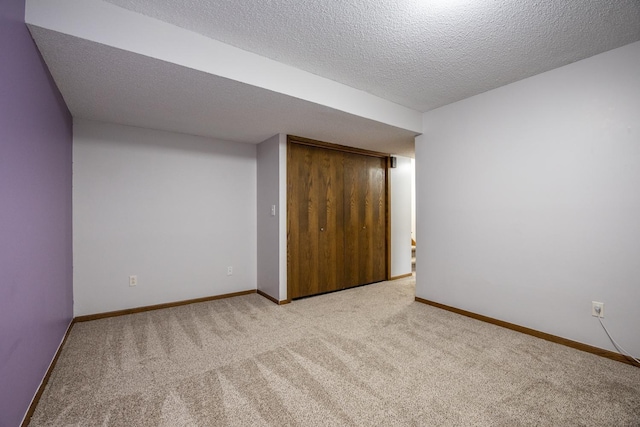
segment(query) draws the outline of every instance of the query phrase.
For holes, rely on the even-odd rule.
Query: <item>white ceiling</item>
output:
[[[407,154],[412,152],[415,133],[271,91],[177,65],[41,28],[32,28],[32,34],[37,39],[48,63],[53,64],[54,76],[58,85],[64,89],[65,98],[75,116],[88,119],[191,134],[208,136],[231,141],[258,143],[286,129],[286,133],[348,145],[353,141],[366,140],[366,148],[387,153],[387,141],[394,140],[397,151]]]
[[[161,20],[376,95],[419,111],[424,112],[533,75],[559,67],[635,41],[640,40],[640,0],[355,0],[345,1],[255,0],[250,2],[233,0],[188,0],[179,2],[148,0],[106,0],[111,3]]]
[[[412,156],[417,126],[398,123],[413,123],[417,114],[620,46],[640,40],[640,0],[594,0],[532,1],[480,0],[309,1],[289,0],[221,1],[189,0],[178,2],[147,0],[91,0],[96,16],[83,15],[90,30],[71,30],[78,23],[64,20],[70,10],[82,8],[81,0],[27,0],[27,23],[73,115],[79,117],[194,134],[235,141],[258,143],[276,133],[287,133],[380,151]],[[178,27],[264,57],[307,73],[300,77],[323,87],[328,80],[343,84],[335,86],[338,101],[323,101],[320,93],[309,97],[303,84],[285,91],[229,74],[205,71],[154,53],[167,45],[168,29]],[[173,25],[162,30],[165,41],[145,51],[110,42],[111,38],[85,38],[83,31],[110,31],[109,26],[99,20],[114,4],[123,22],[153,18]],[[47,25],[47,10],[39,14],[45,18],[30,20],[31,10],[43,6],[64,9],[58,24]],[[404,121],[382,119],[369,113],[373,104],[404,117]],[[260,76],[260,67],[254,67],[255,78]],[[130,39],[146,36],[122,34]]]

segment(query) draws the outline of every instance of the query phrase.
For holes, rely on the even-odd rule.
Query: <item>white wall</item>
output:
[[[418,250],[417,296],[614,351],[596,319],[590,315],[592,300],[605,302],[605,322],[618,341],[636,356],[640,356],[640,172],[640,41],[424,114],[424,134],[416,140]]]
[[[280,208],[279,223],[280,231],[279,235],[280,261],[280,287],[279,300],[283,301],[288,299],[287,266],[288,257],[287,256],[287,169],[287,136],[280,133],[279,148],[279,180],[280,184],[279,199]]]
[[[257,146],[257,288],[279,301],[286,300],[286,169],[286,135],[278,134],[264,141]],[[275,212],[271,213],[274,207]]]
[[[256,146],[159,131],[74,119],[73,178],[74,312],[76,316],[248,290],[256,288]],[[129,288],[128,275],[138,275],[138,286]],[[233,266],[233,275],[227,276],[227,266]]]
[[[394,277],[412,273],[411,256],[411,200],[412,178],[412,168],[411,159],[405,157],[397,156],[397,167],[390,170],[391,196],[391,276]]]
[[[411,238],[415,240],[416,238],[416,186],[415,163],[415,159],[412,158],[411,161]]]

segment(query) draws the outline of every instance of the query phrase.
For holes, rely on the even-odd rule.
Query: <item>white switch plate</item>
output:
[[[276,205],[272,205],[271,208],[271,216],[275,216],[276,214]]]
[[[133,275],[129,276],[129,286],[132,287],[137,286],[137,275]]]
[[[227,271],[227,275],[230,276],[233,274],[233,268],[232,266],[228,266]]]

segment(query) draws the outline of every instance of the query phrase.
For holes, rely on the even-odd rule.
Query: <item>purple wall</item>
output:
[[[0,5],[0,427],[19,425],[62,339],[72,317],[72,227],[71,172],[72,124],[70,115],[24,23],[25,0],[1,0]]]

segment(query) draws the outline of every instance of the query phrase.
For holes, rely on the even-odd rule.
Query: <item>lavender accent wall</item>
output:
[[[72,236],[71,173],[72,123],[70,114],[47,69],[24,23],[25,0],[1,0],[0,5],[0,427],[19,426],[72,318]]]

